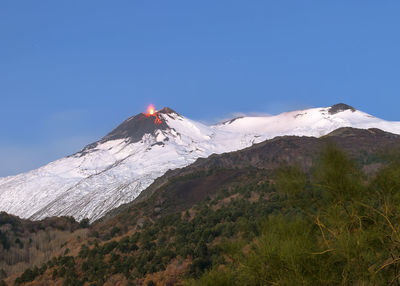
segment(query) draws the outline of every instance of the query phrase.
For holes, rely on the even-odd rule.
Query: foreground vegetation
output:
[[[334,148],[329,148],[322,154],[320,163],[311,176],[307,176],[299,168],[291,167],[283,168],[277,173],[276,188],[285,211],[277,215],[270,215],[263,224],[261,235],[248,245],[243,241],[232,244],[226,252],[230,263],[215,266],[193,284],[198,285],[400,285],[400,161],[395,159],[377,173],[374,179],[367,180],[353,162],[346,157],[344,153]]]

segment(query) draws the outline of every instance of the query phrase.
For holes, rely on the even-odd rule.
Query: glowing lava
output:
[[[153,104],[149,105],[147,109],[147,113],[150,115],[154,115],[155,111],[155,109],[153,105],[151,105]]]
[[[147,113],[145,114],[147,117],[152,116],[156,117],[155,118],[154,123],[157,124],[161,124],[162,122],[159,118],[157,114],[153,105],[151,104],[150,104],[147,109]]]

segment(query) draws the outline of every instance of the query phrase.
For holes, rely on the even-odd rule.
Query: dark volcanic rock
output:
[[[177,114],[175,111],[167,107],[166,107],[161,110],[156,112],[155,116],[148,115],[141,113],[133,117],[130,117],[104,137],[101,140],[101,142],[105,142],[110,140],[123,139],[128,139],[132,143],[140,141],[145,134],[153,134],[157,130],[165,130],[169,128],[167,124],[162,119],[160,124],[155,123],[156,116],[160,115],[161,114],[166,114],[166,115],[174,113]]]
[[[328,112],[332,115],[346,110],[352,110],[350,111],[354,112],[357,110],[353,107],[343,103],[338,103],[340,104],[336,104],[330,107]]]
[[[138,114],[127,119],[113,130],[101,139],[95,142],[88,145],[83,149],[79,152],[73,155],[82,156],[86,154],[96,147],[98,144],[106,142],[111,140],[124,139],[130,143],[138,142],[142,139],[145,134],[154,134],[158,130],[166,130],[170,128],[163,119],[161,115],[172,117],[172,113],[179,116],[179,114],[170,108],[164,106],[164,108],[156,112],[156,115],[148,115],[144,113]],[[161,123],[156,123],[156,116],[160,118]]]
[[[168,129],[168,125],[163,121],[159,124],[155,124],[155,116],[147,116],[144,112],[133,117],[129,118],[101,139],[101,142],[105,142],[110,140],[123,139],[127,139],[132,143],[140,141],[145,134],[153,134],[157,130],[164,130]]]

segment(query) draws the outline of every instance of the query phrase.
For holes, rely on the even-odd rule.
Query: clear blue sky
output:
[[[341,101],[386,120],[400,120],[400,1],[323,1],[319,0],[311,1],[217,1],[213,0],[191,1],[99,1],[25,1],[3,0],[0,4],[0,94],[1,98],[0,127],[0,176],[15,174],[38,166],[78,150],[85,145],[101,137],[127,117],[143,111],[148,103],[154,103],[156,107],[168,106],[190,118],[209,121],[224,118],[235,112],[258,112],[275,113],[305,107],[328,106]]]

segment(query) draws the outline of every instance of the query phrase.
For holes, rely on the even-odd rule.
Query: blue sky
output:
[[[126,118],[143,111],[150,102],[157,107],[169,106],[189,118],[207,121],[218,120],[236,112],[276,113],[305,107],[328,106],[340,102],[344,102],[364,111],[388,120],[399,120],[400,79],[400,1],[232,1],[174,1],[44,1],[20,1],[0,0],[0,128],[0,176],[11,175],[34,168],[68,154],[101,137]]]

